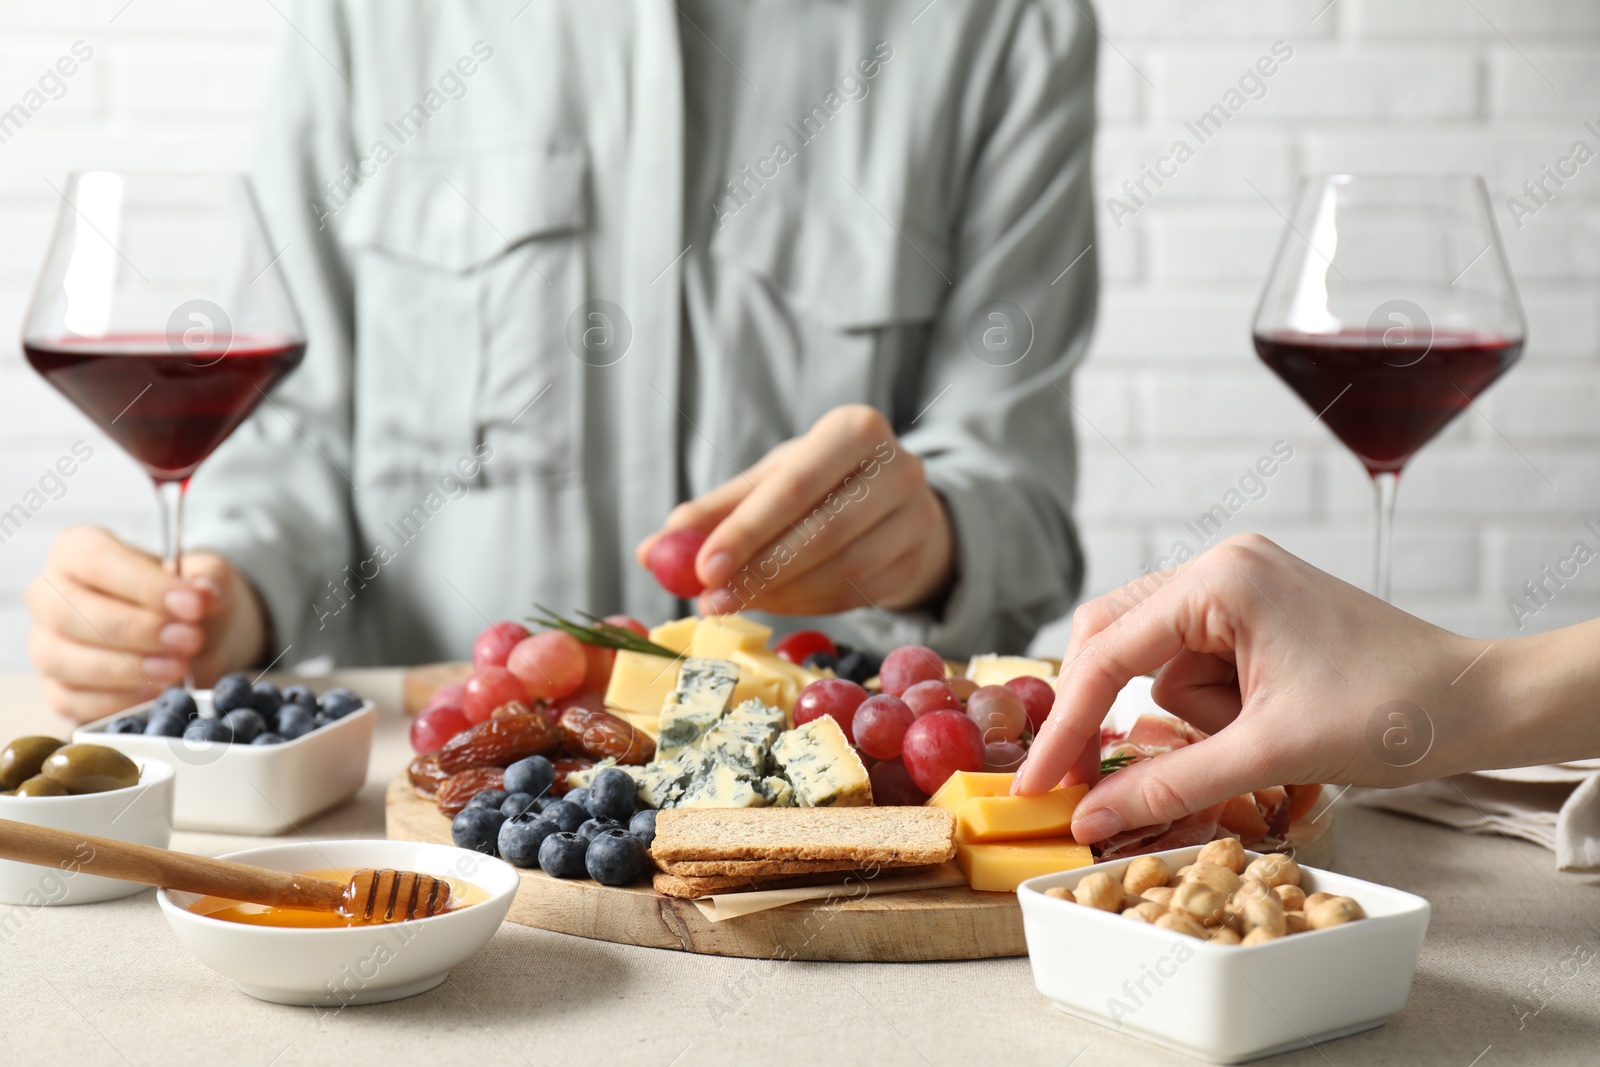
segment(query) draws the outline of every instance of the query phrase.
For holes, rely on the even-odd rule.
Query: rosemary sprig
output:
[[[1122,753],[1102,760],[1100,767],[1101,774],[1106,775],[1122,769],[1134,761],[1134,755],[1126,753]]]
[[[630,630],[606,622],[599,617],[583,611],[577,612],[592,624],[586,625],[563,618],[544,606],[535,603],[534,608],[542,615],[529,616],[527,621],[565,632],[586,644],[621,651],[628,651],[674,659],[679,658],[679,653],[651,641]]]

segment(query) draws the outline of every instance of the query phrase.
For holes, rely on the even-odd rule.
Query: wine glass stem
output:
[[[1391,583],[1394,511],[1399,475],[1395,472],[1379,472],[1372,475],[1375,491],[1373,574],[1372,588],[1374,595],[1386,602],[1391,599]]]
[[[182,506],[187,485],[187,481],[158,481],[155,486],[157,495],[161,521],[161,550],[164,567],[170,573],[181,578],[182,530]],[[184,685],[191,689],[195,688],[192,666],[185,670]]]

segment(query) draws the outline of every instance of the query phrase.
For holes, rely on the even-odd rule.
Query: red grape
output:
[[[905,701],[886,694],[878,694],[869,697],[856,708],[853,720],[853,735],[855,742],[867,755],[879,760],[889,760],[900,756],[903,735],[916,717]]]
[[[1041,729],[1053,706],[1055,695],[1052,686],[1042,679],[1030,676],[1021,676],[1008,681],[1004,685],[1017,693],[1022,699],[1030,729],[1035,735]]]
[[[902,760],[913,781],[923,792],[932,795],[955,771],[977,771],[982,768],[984,753],[983,739],[977,726],[963,713],[946,710],[934,712],[916,719],[905,733],[902,743]]]
[[[420,712],[413,721],[410,728],[410,739],[414,751],[421,755],[429,755],[437,752],[452,738],[470,725],[460,708],[448,705],[439,705]]]
[[[962,710],[961,703],[951,686],[942,680],[929,680],[917,683],[904,691],[900,698],[917,717],[939,710]]]
[[[465,683],[461,704],[461,709],[468,722],[474,724],[488,720],[496,708],[511,701],[527,702],[529,695],[522,681],[505,667],[486,666],[478,669]]]
[[[794,706],[794,719],[797,727],[827,714],[834,718],[844,731],[847,738],[853,737],[853,718],[857,709],[867,698],[867,691],[856,683],[844,679],[826,678],[809,684],[799,695]]]
[[[619,614],[605,616],[602,621],[613,626],[630,631],[642,637],[648,637],[650,631],[642,622],[630,616]]]
[[[677,597],[691,599],[703,592],[704,586],[696,572],[695,558],[706,539],[704,533],[691,529],[681,529],[664,534],[651,549],[647,560],[648,566],[661,586]]]
[[[616,650],[598,646],[583,644],[583,651],[586,662],[586,669],[580,688],[603,692],[608,686],[616,657]]]
[[[838,650],[836,645],[829,635],[817,630],[805,630],[790,634],[774,644],[772,650],[774,654],[797,665],[803,665],[810,656],[820,652],[836,655]]]
[[[978,687],[975,681],[965,677],[949,678],[947,683],[960,701],[964,704]]]
[[[586,688],[551,702],[549,708],[555,718],[562,712],[573,707],[583,708],[592,711],[600,711],[605,710],[603,694]]]
[[[979,729],[985,743],[1016,740],[1020,736],[1028,721],[1022,698],[1013,690],[1001,684],[979,688],[967,702],[967,714]]]
[[[996,772],[1013,773],[1019,769],[1025,757],[1024,749],[1014,741],[1000,741],[984,745],[984,757],[983,770],[987,772]]]
[[[511,649],[519,642],[529,636],[529,631],[522,625],[513,621],[503,621],[492,624],[479,633],[472,647],[472,662],[475,669],[487,666],[504,667]]]
[[[454,682],[441,687],[430,696],[424,709],[445,705],[456,707],[459,709],[465,688],[465,682]]]
[[[879,681],[883,692],[899,697],[911,686],[921,681],[945,678],[945,667],[942,658],[933,650],[924,646],[907,645],[897,648],[884,659],[879,672]]]
[[[869,771],[874,806],[921,806],[929,799],[928,795],[918,788],[900,759],[879,761]]]
[[[530,697],[549,700],[568,695],[583,685],[588,668],[584,645],[571,635],[560,630],[548,630],[527,638],[517,644],[507,661],[507,668],[521,681]]]

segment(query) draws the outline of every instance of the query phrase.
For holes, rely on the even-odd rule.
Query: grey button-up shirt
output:
[[[201,470],[190,500],[189,543],[228,553],[261,590],[287,663],[326,652],[349,664],[460,658],[486,621],[524,616],[533,603],[662,619],[684,610],[633,562],[632,550],[678,502],[724,481],[840,403],[865,402],[886,413],[949,506],[958,542],[959,580],[938,616],[862,609],[825,625],[881,646],[924,640],[951,654],[1016,649],[1076,595],[1082,567],[1070,515],[1075,466],[1069,376],[1091,333],[1097,283],[1090,191],[1095,33],[1070,0],[754,0],[741,4],[660,0],[534,0],[530,3],[308,0],[293,10],[267,112],[256,179],[264,213],[310,338],[305,364]]]

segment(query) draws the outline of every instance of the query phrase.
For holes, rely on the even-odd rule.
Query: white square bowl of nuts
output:
[[[1396,889],[1299,864],[1286,855],[1247,852],[1231,839],[1037,877],[1021,883],[1018,894],[1036,987],[1060,1009],[1212,1063],[1234,1064],[1379,1027],[1406,1002],[1431,909],[1426,899]]]

